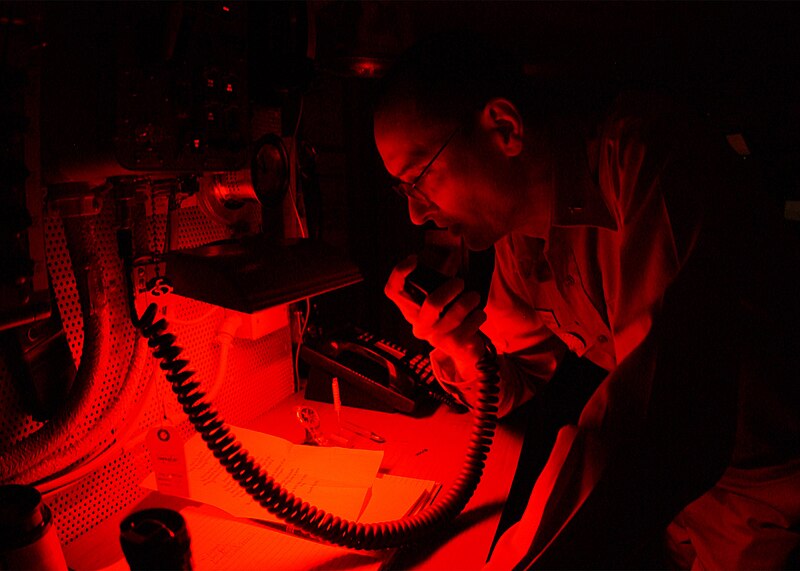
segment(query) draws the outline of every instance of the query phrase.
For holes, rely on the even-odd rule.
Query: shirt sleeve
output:
[[[540,320],[530,305],[516,292],[524,291],[524,286],[515,283],[519,276],[509,244],[503,241],[495,247],[495,265],[486,308],[487,320],[481,330],[492,342],[497,350],[500,373],[499,416],[505,415],[531,398],[542,384],[550,380],[566,351],[566,347]],[[469,406],[473,406],[477,399],[478,380],[466,380],[459,374],[454,362],[445,352],[437,349],[430,354],[433,371],[443,388]]]

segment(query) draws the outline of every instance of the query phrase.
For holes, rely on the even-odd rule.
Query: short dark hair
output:
[[[531,128],[548,130],[565,118],[586,115],[596,116],[604,111],[618,92],[619,87],[613,79],[573,73],[542,65],[538,73],[527,75],[519,54],[502,50],[474,32],[460,30],[452,31],[423,40],[399,57],[382,80],[377,92],[375,111],[379,113],[413,102],[413,109],[420,119],[431,123],[463,121],[467,113],[481,110],[487,101],[495,97],[506,97],[515,104]]]
[[[506,97],[519,104],[521,99],[522,64],[510,54],[503,52],[485,41],[479,35],[466,31],[452,31],[421,41],[398,58],[382,81],[377,95],[376,112],[391,109],[405,101],[414,101],[415,109],[423,119],[434,121],[459,120],[472,111],[479,111],[492,97]]]

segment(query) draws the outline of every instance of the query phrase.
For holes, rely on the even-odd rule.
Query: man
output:
[[[455,278],[438,289],[419,308],[403,293],[403,281],[417,262],[413,257],[397,265],[384,289],[420,337],[435,347],[431,357],[440,384],[470,404],[480,375],[474,366],[486,350],[480,329],[498,349],[501,374],[501,416],[538,394],[570,351],[609,371],[584,408],[578,423],[562,428],[520,520],[499,538],[489,568],[617,567],[667,565],[701,568],[780,568],[797,564],[800,517],[800,374],[798,248],[782,232],[781,223],[747,185],[735,156],[719,137],[667,98],[645,94],[620,95],[604,108],[588,106],[570,110],[567,98],[537,89],[527,91],[511,62],[472,39],[449,38],[421,45],[402,59],[388,77],[375,114],[374,137],[385,166],[407,199],[411,221],[447,228],[473,250],[495,247],[495,266],[486,310],[480,308],[480,297]],[[666,537],[667,561],[652,561],[652,543]]]

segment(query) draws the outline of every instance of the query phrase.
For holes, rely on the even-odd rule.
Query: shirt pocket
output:
[[[552,238],[547,254],[553,274],[553,279],[548,282],[543,292],[549,307],[537,303],[537,310],[551,309],[558,326],[554,331],[574,353],[581,357],[585,356],[607,370],[613,368],[615,362],[612,336],[601,309],[593,302],[589,294],[591,276],[587,270],[582,271],[570,244],[561,237]],[[599,281],[601,276],[593,276]]]

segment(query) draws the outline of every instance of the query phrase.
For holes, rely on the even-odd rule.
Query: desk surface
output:
[[[386,439],[384,445],[353,434],[353,444],[358,448],[383,449],[385,454],[381,469],[384,473],[435,480],[443,484],[443,493],[462,470],[465,452],[472,432],[473,415],[456,413],[442,405],[430,417],[414,418],[398,413],[390,414],[348,407],[342,407],[341,419],[369,429]],[[488,554],[515,471],[522,441],[522,427],[501,423],[498,428],[481,482],[462,514],[432,544],[401,551],[393,561],[396,568],[441,569],[478,569],[482,567]],[[285,438],[293,442],[302,442],[305,432],[293,418],[295,407],[300,403],[310,405],[318,411],[323,431],[336,431],[337,421],[332,405],[302,400],[301,395],[294,395],[261,417],[252,427]]]
[[[384,450],[384,458],[380,469],[381,473],[435,480],[442,484],[444,493],[462,469],[464,455],[472,430],[472,414],[458,414],[443,406],[427,417],[415,418],[396,413],[390,414],[342,406],[341,417],[342,424],[353,423],[376,433],[385,439],[385,443],[378,443],[340,427],[332,405],[304,400],[300,394],[295,394],[246,426],[250,428],[276,435],[295,443],[303,442],[306,433],[296,420],[295,408],[301,404],[311,406],[319,412],[322,431],[347,437],[355,448]],[[480,569],[485,562],[514,475],[522,440],[522,428],[505,423],[499,425],[481,482],[462,514],[428,544],[397,551],[388,564],[389,568],[454,570]],[[69,565],[78,570],[88,567],[81,565],[86,550],[102,544],[105,549],[118,551],[118,523],[130,510],[124,511],[67,547],[66,553]],[[173,498],[153,494],[136,508],[172,502]]]

